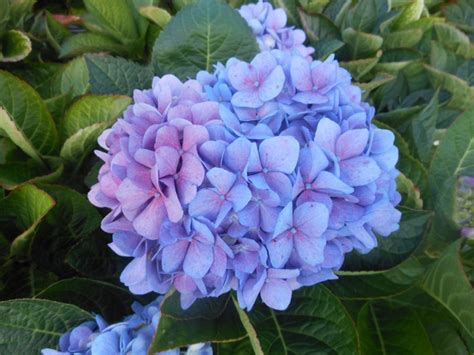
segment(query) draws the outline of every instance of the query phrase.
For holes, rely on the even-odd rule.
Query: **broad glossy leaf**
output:
[[[424,107],[422,111],[414,116],[410,124],[410,134],[412,142],[412,146],[416,149],[417,156],[425,165],[429,165],[434,147],[434,135],[438,118],[438,92],[436,92],[429,104]]]
[[[453,50],[456,54],[468,59],[474,58],[474,46],[471,42],[468,36],[463,32],[459,30],[455,27],[449,24],[445,23],[438,23],[433,26],[436,33],[437,37],[442,44],[447,48]]]
[[[409,308],[392,308],[388,304],[371,302],[366,304],[359,313],[357,321],[357,327],[359,332],[361,343],[361,353],[369,355],[374,354],[386,354],[431,355],[435,353],[426,330],[415,312]]]
[[[98,232],[91,235],[80,239],[78,243],[71,248],[65,259],[66,263],[80,274],[86,277],[103,280],[118,279],[120,274],[128,262],[128,260],[115,254],[107,245],[111,241],[110,235]]]
[[[453,222],[453,218],[455,199],[455,190],[458,178],[461,176],[474,176],[474,108],[467,111],[456,120],[447,131],[444,136],[433,157],[429,173],[429,180],[431,191],[436,208],[437,213],[449,221]]]
[[[450,312],[450,314],[454,317],[470,336],[474,338],[474,315],[472,311],[474,308],[474,291],[465,274],[460,262],[459,251],[460,241],[456,241],[449,246],[444,252],[440,259],[435,262],[428,270],[425,276],[421,287]]]
[[[27,84],[21,80],[9,73],[4,71],[0,71],[0,104],[4,109],[0,109],[0,125],[10,138],[13,141],[23,150],[34,159],[39,160],[38,154],[48,155],[56,151],[58,144],[58,134],[54,122],[45,105],[36,91]]]
[[[20,255],[29,254],[29,249],[34,232],[39,223],[54,206],[56,202],[44,191],[39,189],[33,185],[23,185],[10,193],[7,197],[0,201],[0,215],[5,216],[14,217],[17,227],[21,232],[13,241],[9,252],[13,255],[22,254]]]
[[[200,0],[197,4],[186,7],[175,16],[164,30],[160,34],[154,47],[152,60],[155,71],[162,74],[171,73],[183,79],[190,77],[194,77],[199,70],[205,70],[212,71],[212,66],[219,62],[225,63],[227,59],[234,57],[244,60],[250,60],[257,52],[257,44],[255,38],[246,22],[236,11],[226,4],[222,4],[216,0]]]
[[[416,209],[423,209],[423,201],[420,195],[420,190],[416,187],[414,183],[401,172],[397,179],[397,190],[402,196],[402,200],[400,204],[406,207]]]
[[[188,316],[186,311],[181,312],[177,311],[171,311],[170,308],[180,307],[176,302],[176,296],[172,292],[170,301],[166,297],[161,306],[162,312],[156,333],[149,351],[154,352],[162,351],[201,342],[224,342],[241,339],[246,335],[245,331],[241,324],[236,310],[228,294],[221,298],[222,302],[218,300],[219,308],[211,312],[213,319],[208,319],[209,315],[207,312],[211,301],[200,302],[191,308]],[[167,301],[174,303],[171,305],[167,305]],[[175,318],[176,314],[180,318]]]
[[[374,56],[377,51],[381,48],[383,42],[383,38],[377,35],[357,31],[351,28],[346,28],[342,33],[342,37],[347,46],[350,48],[352,58],[357,59],[365,58],[369,57]]]
[[[293,300],[286,311],[275,311],[260,302],[248,315],[257,334],[258,339],[264,354],[317,354],[321,353],[348,354],[359,354],[359,348],[357,335],[353,321],[340,301],[323,285],[319,285],[312,287],[305,287],[293,293]]]
[[[421,280],[425,269],[422,265],[416,258],[412,256],[393,268],[381,271],[341,271],[337,273],[340,279],[326,282],[326,286],[338,297],[344,299],[377,299],[389,297],[405,291]]]
[[[383,47],[384,49],[405,48],[410,48],[414,47],[418,44],[421,39],[423,35],[423,31],[420,29],[413,29],[409,30],[404,30],[400,31],[392,32],[388,34],[384,37]]]
[[[424,65],[429,78],[435,88],[439,88],[440,87],[452,94],[452,97],[449,104],[451,107],[463,110],[463,109],[467,109],[471,106],[474,99],[474,88],[469,86],[467,82],[454,75],[447,73],[443,72],[428,65]]]
[[[354,83],[358,86],[363,90],[363,96],[364,100],[367,100],[371,92],[379,87],[384,85],[395,79],[396,78],[392,75],[387,73],[383,72],[379,73],[373,78],[368,82],[364,83]]]
[[[5,354],[38,354],[41,349],[48,347],[55,348],[59,342],[60,336],[68,330],[87,320],[92,320],[91,314],[82,310],[75,306],[67,304],[45,300],[24,299],[14,300],[0,302],[0,353]]]
[[[378,246],[370,252],[366,254],[361,254],[354,251],[345,258],[344,270],[369,270],[369,271],[390,269],[401,263],[411,255],[421,242],[432,213],[426,211],[416,210],[405,207],[398,208],[402,213],[402,219],[400,223],[400,229],[387,237],[378,237]]]
[[[16,62],[22,60],[30,54],[31,50],[31,42],[28,36],[23,33],[23,32],[15,30],[10,30],[3,35],[2,42],[2,47],[0,50],[0,62]]]
[[[60,57],[65,58],[74,57],[86,53],[101,52],[124,53],[123,45],[112,38],[101,34],[89,32],[81,33],[71,36],[63,42],[60,48]]]
[[[140,89],[149,88],[153,77],[153,73],[150,67],[146,67],[120,57],[115,57],[104,55],[87,55],[86,60],[90,75],[91,92],[97,94],[121,94],[131,96],[134,89]]]
[[[85,0],[84,3],[89,12],[89,16],[93,17],[93,23],[98,25],[109,34],[119,40],[124,39],[135,39],[139,37],[139,35],[129,6],[126,0]]]
[[[396,17],[394,21],[391,22],[390,27],[393,30],[398,30],[403,28],[411,23],[420,19],[424,6],[424,0],[414,0],[404,7],[400,14]]]
[[[131,102],[131,98],[127,96],[117,95],[88,95],[80,98],[72,104],[66,113],[63,121],[62,130],[63,137],[71,137],[81,129],[91,126],[98,123],[110,123],[118,118],[125,109]]]
[[[58,281],[40,292],[34,297],[38,299],[46,299],[59,302],[73,304],[81,308],[101,315],[109,322],[119,321],[125,316],[131,313],[130,305],[134,302],[134,297],[125,289],[106,282],[83,278],[72,278]]]
[[[165,10],[161,8],[153,6],[143,6],[145,7],[141,7],[139,11],[141,15],[145,17],[157,25],[161,28],[163,28],[168,24],[171,19],[171,16],[168,11]]]
[[[374,58],[360,59],[347,62],[341,62],[340,65],[344,68],[348,70],[356,81],[360,81],[368,73],[372,70],[379,60],[382,51],[379,51]]]
[[[33,160],[15,161],[9,162],[0,166],[0,185],[6,189],[11,190],[24,183],[29,183],[44,182],[49,183],[54,182],[61,177],[64,167],[62,160],[56,157],[46,157],[45,160],[47,164],[47,168]]]

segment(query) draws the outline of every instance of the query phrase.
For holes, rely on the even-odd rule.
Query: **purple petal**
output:
[[[232,203],[233,207],[233,209],[237,212],[243,209],[248,203],[252,197],[252,193],[251,192],[247,186],[243,184],[239,184],[235,186],[229,191],[229,192],[226,197],[226,199]]]
[[[176,288],[181,294],[185,294],[194,292],[197,288],[196,284],[193,279],[189,276],[184,274],[180,275],[178,275],[175,279],[174,284]]]
[[[166,211],[163,200],[162,198],[154,198],[148,205],[133,221],[133,225],[138,234],[143,236],[148,239],[158,239],[161,225],[166,217]]]
[[[144,204],[153,197],[153,191],[149,190],[148,191],[140,188],[131,180],[127,178],[121,184],[117,192],[117,198],[120,202],[122,206],[122,210],[124,214],[128,219],[133,220],[137,215],[140,211]]]
[[[307,235],[300,233],[295,236],[294,241],[296,250],[302,261],[311,266],[314,266],[323,262],[324,260],[324,249],[326,242],[325,238],[318,235]]]
[[[266,273],[261,273],[258,278],[252,278],[247,281],[244,286],[242,292],[242,297],[243,301],[242,303],[246,306],[249,311],[253,306],[257,298],[259,293],[263,286],[265,282],[266,277]]]
[[[283,209],[279,214],[276,222],[274,231],[273,236],[275,237],[281,234],[286,231],[290,230],[293,226],[293,209],[292,204],[290,201]]]
[[[227,170],[220,168],[213,168],[208,171],[206,175],[209,181],[212,185],[216,187],[220,194],[227,194],[232,187],[236,179],[235,175]]]
[[[229,80],[232,86],[236,89],[240,91],[250,90],[254,87],[254,83],[257,79],[257,75],[256,71],[254,67],[244,62],[239,62],[229,67],[227,74]]]
[[[184,127],[183,134],[183,145],[182,147],[184,151],[188,151],[194,146],[198,146],[209,139],[209,134],[207,130],[204,126],[198,125],[189,125]]]
[[[290,287],[286,281],[278,279],[269,279],[264,285],[261,291],[261,296],[264,303],[268,306],[274,309],[279,310],[285,310],[289,305],[291,301],[292,291]]]
[[[221,141],[207,141],[202,144],[199,148],[199,155],[205,163],[207,163],[211,166],[215,166],[219,167],[222,161],[226,147],[225,143]]]
[[[271,172],[266,174],[265,175],[265,179],[268,185],[271,189],[277,193],[280,198],[282,203],[285,203],[292,198],[292,188],[291,181],[288,176],[282,173],[278,172]]]
[[[335,149],[336,141],[341,131],[340,126],[336,123],[328,118],[322,118],[319,123],[315,135],[315,142],[320,146],[331,152],[335,153]]]
[[[206,101],[200,103],[194,104],[191,109],[193,116],[193,123],[199,125],[204,125],[213,120],[219,120],[219,107],[218,102]]]
[[[323,169],[327,168],[329,162],[326,156],[322,150],[317,145],[312,142],[310,142],[308,147],[301,150],[298,165],[300,169],[302,177],[304,178],[306,182],[312,182]]]
[[[293,238],[291,232],[286,232],[278,237],[272,240],[266,245],[270,258],[271,263],[273,267],[277,268],[281,268],[285,265],[289,258],[293,249]]]
[[[147,255],[142,256],[133,260],[127,265],[123,271],[120,276],[120,281],[132,290],[133,293],[138,294],[143,294],[147,293],[151,291],[151,289],[146,281],[146,277],[145,273],[146,271]]]
[[[162,146],[164,147],[159,147],[156,151],[155,159],[159,177],[173,176],[177,171],[178,163],[179,165],[180,156],[177,150],[168,146]]]
[[[317,190],[329,193],[338,194],[336,193],[345,194],[351,194],[354,190],[353,188],[343,182],[332,173],[326,171],[322,171],[315,180],[314,185]]]
[[[254,89],[250,91],[239,91],[237,92],[232,96],[231,103],[236,106],[240,107],[257,108],[263,105],[264,102],[259,98],[258,91]]]
[[[301,91],[308,91],[312,90],[313,84],[312,86],[310,67],[309,63],[303,58],[299,56],[294,56],[292,60],[290,70],[292,82],[295,88]]]
[[[188,275],[194,278],[198,279],[204,277],[209,270],[213,262],[214,255],[212,246],[204,244],[199,242],[193,241],[189,247],[188,251],[184,260],[183,267],[184,272]]]
[[[352,186],[360,186],[368,184],[376,180],[380,175],[381,171],[376,162],[372,158],[361,156],[346,160],[345,160],[340,163],[341,175],[341,180]]]
[[[188,153],[184,153],[182,156],[182,161],[181,168],[179,172],[179,178],[184,180],[192,184],[199,186],[203,182],[205,174],[205,171],[200,160],[194,154]]]
[[[239,137],[229,145],[228,145],[224,154],[224,164],[231,170],[236,173],[243,173],[246,169],[249,160],[251,147],[251,143],[247,138]]]
[[[299,152],[299,144],[297,140],[289,136],[280,136],[278,137],[268,138],[261,143],[259,149],[259,153],[262,164],[263,167],[273,171],[277,171],[289,174],[293,172],[297,164]]]
[[[340,135],[337,140],[336,147],[336,155],[342,160],[348,159],[362,154],[367,144],[369,136],[369,133],[367,129],[356,129],[347,131]]]
[[[198,192],[196,196],[191,202],[189,206],[189,214],[194,217],[205,217],[211,220],[215,219],[224,201],[225,200],[220,199],[219,195],[215,192],[211,190],[207,189],[203,189]]]
[[[292,97],[294,101],[307,105],[310,104],[322,104],[327,103],[329,99],[327,97],[316,92],[310,91],[303,91],[305,92],[300,92],[295,95]]]
[[[295,209],[294,214],[294,225],[297,230],[307,236],[312,238],[321,236],[328,227],[329,213],[328,209],[323,204],[307,202],[302,204]]]
[[[177,271],[184,259],[188,249],[189,242],[185,240],[175,242],[171,245],[164,247],[162,253],[162,265],[163,271],[169,273]]]
[[[277,66],[270,74],[261,85],[258,90],[258,94],[261,100],[265,102],[273,99],[280,94],[283,88],[285,81],[285,75],[281,66]]]

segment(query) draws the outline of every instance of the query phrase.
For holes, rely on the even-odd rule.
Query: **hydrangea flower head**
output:
[[[350,74],[331,56],[323,61],[314,60],[299,50],[286,50],[280,43],[286,26],[286,16],[265,2],[242,7],[241,12],[258,36],[273,36],[276,46],[267,48],[249,63],[231,57],[225,64],[217,64],[214,73],[199,72],[196,79],[183,82],[170,75],[154,79],[152,89],[134,92],[134,102],[119,121],[99,139],[106,152],[96,153],[105,162],[99,173],[99,182],[90,190],[89,199],[97,206],[112,209],[102,224],[103,229],[113,234],[112,249],[120,255],[133,258],[121,275],[121,281],[138,295],[150,292],[164,293],[174,286],[180,293],[182,307],[187,308],[198,298],[218,296],[232,289],[236,290],[241,307],[251,310],[259,295],[268,306],[277,309],[287,309],[293,290],[335,278],[346,253],[356,250],[365,254],[377,246],[377,236],[388,236],[399,227],[400,213],[395,207],[401,201],[396,186],[398,152],[392,132],[376,127],[372,122],[375,110],[361,99],[361,89],[351,84]]]

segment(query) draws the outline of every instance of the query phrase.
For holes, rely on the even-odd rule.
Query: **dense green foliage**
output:
[[[238,308],[232,295],[199,301],[185,312],[180,309],[177,294],[171,293],[162,304],[162,316],[152,349],[156,351],[212,340],[220,353],[297,354],[333,353],[342,354],[468,354],[474,353],[474,239],[461,238],[458,209],[462,207],[457,195],[459,176],[474,176],[474,97],[474,6],[471,1],[413,0],[273,0],[275,6],[284,8],[291,24],[304,29],[319,59],[333,52],[365,92],[365,99],[377,108],[376,124],[395,131],[400,153],[398,187],[403,196],[401,229],[388,238],[379,240],[379,247],[366,255],[354,253],[347,258],[337,280],[297,291],[288,311],[278,312],[259,304],[248,314]],[[185,7],[195,1],[111,0],[72,0],[66,1],[0,0],[0,354],[34,354],[44,347],[56,347],[60,334],[90,317],[93,312],[103,314],[108,321],[115,321],[130,313],[129,305],[136,298],[117,281],[125,261],[106,247],[111,237],[100,230],[101,213],[88,202],[85,194],[96,179],[99,159],[93,155],[98,135],[115,120],[130,103],[133,89],[149,87],[154,74],[173,73],[183,79],[232,56],[248,60],[258,51],[253,35],[239,15],[226,4],[203,0],[193,7]],[[240,6],[242,2],[233,0],[229,5]]]

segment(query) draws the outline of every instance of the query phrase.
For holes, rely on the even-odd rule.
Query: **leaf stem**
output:
[[[256,355],[265,355],[261,347],[260,342],[258,338],[255,330],[246,312],[242,310],[239,304],[234,295],[232,295],[232,299],[241,321],[244,328],[247,331],[251,345]]]

